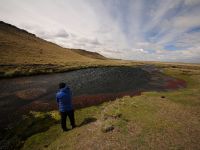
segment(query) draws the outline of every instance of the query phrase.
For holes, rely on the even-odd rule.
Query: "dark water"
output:
[[[159,71],[155,71],[157,68],[148,66],[146,67],[115,67],[93,68],[85,69],[63,73],[59,73],[46,75],[42,75],[26,77],[21,77],[10,79],[0,79],[0,127],[2,128],[6,127],[11,123],[21,119],[22,115],[27,113],[31,111],[47,111],[57,109],[56,106],[55,95],[58,89],[58,84],[61,82],[66,82],[71,89],[73,94],[73,101],[75,108],[85,107],[98,104],[107,100],[115,99],[118,97],[126,95],[130,95],[132,96],[139,91],[161,91],[171,89],[175,89],[183,86],[184,82],[173,78],[168,76],[164,74]]]
[[[66,82],[71,88],[73,92],[74,96],[85,94],[109,93],[114,92],[119,92],[133,90],[137,88],[143,87],[149,81],[150,77],[148,73],[139,68],[119,67],[114,67],[110,68],[96,68],[86,69],[75,71],[65,73],[61,73],[46,75],[33,76],[27,77],[23,77],[11,79],[4,79],[0,80],[0,102],[9,100],[5,97],[10,95],[14,96],[8,99],[17,98],[13,95],[20,91],[26,90],[31,92],[32,89],[38,89],[38,91],[46,91],[38,97],[33,96],[35,99],[48,96],[53,96],[50,98],[54,98],[54,95],[58,87],[58,82]]]
[[[187,86],[184,81],[167,76],[158,69],[153,66],[141,66],[140,68],[126,67],[116,67],[94,68],[80,70],[63,73],[25,77],[21,77],[10,79],[0,79],[0,84],[0,149],[16,149],[21,147],[24,143],[16,144],[14,136],[18,136],[18,139],[25,141],[24,140],[36,132],[42,132],[48,130],[53,125],[58,122],[49,115],[45,116],[45,118],[36,118],[29,113],[31,111],[48,111],[57,109],[55,95],[58,89],[58,84],[61,82],[66,82],[73,92],[73,102],[75,109],[99,104],[108,100],[114,100],[125,95],[134,96],[139,94],[143,91],[162,91],[175,89]],[[45,123],[46,120],[49,124],[45,127],[32,132],[27,128],[24,132],[26,133],[16,133],[15,128],[18,122],[22,121],[23,116],[28,114],[33,122],[30,126],[34,125],[35,122]]]
[[[93,95],[101,93],[115,93],[129,91],[133,91],[147,87],[150,79],[150,75],[145,71],[139,68],[123,67],[106,67],[104,68],[96,68],[84,69],[65,73],[61,73],[46,75],[42,75],[26,77],[22,77],[10,79],[1,79],[0,82],[0,124],[3,124],[7,122],[11,122],[15,118],[18,111],[31,103],[35,101],[45,102],[48,103],[55,102],[55,94],[58,88],[59,82],[66,82],[71,88],[74,96],[89,95]]]

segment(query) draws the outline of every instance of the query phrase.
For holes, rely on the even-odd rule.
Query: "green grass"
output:
[[[127,96],[111,102],[106,102],[100,105],[81,109],[75,111],[76,122],[79,127],[64,133],[61,130],[59,122],[60,118],[58,112],[33,112],[29,115],[10,133],[10,137],[7,137],[7,142],[15,143],[18,147],[23,146],[22,149],[89,149],[87,148],[94,149],[200,149],[200,122],[199,118],[200,114],[200,70],[192,69],[185,69],[166,67],[164,68],[165,73],[171,76],[182,79],[187,80],[187,88],[174,91],[158,92],[144,92],[141,96],[129,97]],[[114,127],[113,131],[104,132],[101,130],[110,126]],[[67,121],[67,126],[69,127],[69,121]],[[165,95],[165,99],[161,97]]]
[[[57,137],[63,136],[65,133],[62,132],[59,124],[52,126],[48,131],[36,134],[32,136],[28,139],[26,144],[24,145],[23,149],[32,149],[36,148],[35,146],[37,145],[37,149],[41,149],[48,145],[49,145],[57,139]],[[90,107],[83,109],[77,110],[75,113],[76,119],[76,123],[78,126],[78,128],[84,127],[86,125],[91,122],[96,121],[96,116],[100,110],[99,107],[93,106],[94,107]],[[56,120],[58,118],[59,120],[58,113],[56,112],[51,112],[56,116]],[[70,128],[69,121],[67,118],[67,124],[68,128]],[[77,134],[76,132],[74,133],[73,132],[74,131],[68,131],[71,132],[73,133],[71,134]],[[34,143],[31,142],[35,141],[34,142]],[[41,142],[42,141],[44,142]]]

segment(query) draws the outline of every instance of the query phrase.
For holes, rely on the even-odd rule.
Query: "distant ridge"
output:
[[[100,54],[96,52],[92,52],[81,49],[70,49],[73,51],[81,55],[96,59],[107,59],[107,58]]]

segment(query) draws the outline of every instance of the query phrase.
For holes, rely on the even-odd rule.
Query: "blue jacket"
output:
[[[59,108],[59,111],[62,112],[69,111],[73,109],[72,102],[72,94],[69,87],[67,87],[67,86],[59,90],[56,94],[56,100],[58,104]]]

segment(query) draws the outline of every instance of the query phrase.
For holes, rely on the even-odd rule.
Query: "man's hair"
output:
[[[59,89],[61,89],[65,87],[67,85],[63,82],[62,82],[60,83],[59,84]]]

